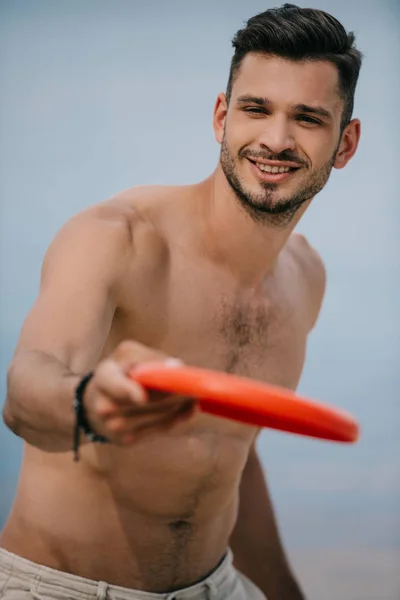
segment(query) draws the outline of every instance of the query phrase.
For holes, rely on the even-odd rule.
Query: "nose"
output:
[[[278,154],[286,150],[295,150],[296,146],[295,140],[288,121],[284,115],[274,114],[276,115],[270,115],[267,119],[263,121],[263,125],[258,140],[261,146],[268,149],[272,154]]]

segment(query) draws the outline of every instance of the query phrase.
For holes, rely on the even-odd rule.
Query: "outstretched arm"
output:
[[[274,512],[260,461],[253,445],[243,473],[240,488],[240,502],[238,518],[231,540],[231,545],[234,555],[234,563],[236,568],[245,575],[262,590],[269,600],[304,600],[304,597],[291,570],[282,545]]]
[[[131,242],[126,220],[117,210],[94,206],[74,217],[60,229],[47,252],[44,261],[39,295],[23,325],[15,354],[8,370],[7,398],[3,411],[4,420],[11,430],[32,445],[49,452],[65,452],[72,449],[72,434],[74,421],[73,400],[75,388],[82,376],[96,366],[109,331],[115,308],[116,283],[119,279],[124,257],[129,255]]]

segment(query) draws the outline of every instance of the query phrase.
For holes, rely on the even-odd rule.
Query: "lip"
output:
[[[257,178],[265,182],[274,183],[279,183],[285,181],[295,174],[299,168],[296,164],[296,171],[292,171],[280,173],[268,173],[260,170],[258,166],[251,160],[249,159],[250,168]],[[264,162],[264,160],[262,164],[268,164],[272,166],[290,166],[292,165],[281,162]],[[262,161],[256,161],[261,162]]]

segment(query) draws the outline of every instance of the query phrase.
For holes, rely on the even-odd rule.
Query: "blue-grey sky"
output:
[[[210,122],[216,95],[225,88],[231,54],[230,40],[248,17],[276,4],[257,0],[186,1],[86,0],[0,0],[0,8],[0,372],[0,384],[4,397],[6,372],[23,320],[36,297],[42,257],[55,232],[72,214],[129,186],[156,183],[176,184],[200,181],[214,169],[219,153]],[[400,340],[399,299],[400,227],[398,150],[400,81],[398,71],[400,51],[400,3],[394,0],[337,0],[333,2],[316,0],[312,6],[330,11],[357,35],[357,42],[365,57],[356,98],[355,115],[362,119],[362,137],[359,150],[346,169],[334,172],[325,190],[316,199],[297,229],[307,234],[326,262],[328,274],[327,295],[318,326],[312,335],[300,391],[353,412],[361,422],[363,435],[357,446],[341,446],[265,431],[259,445],[289,554],[312,599],[329,600],[340,597],[355,600],[399,600],[400,582],[394,568],[400,563],[400,446],[399,442]],[[22,443],[0,425],[0,527],[4,523],[16,488]]]

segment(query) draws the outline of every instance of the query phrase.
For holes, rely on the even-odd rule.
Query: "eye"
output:
[[[265,109],[261,107],[257,107],[253,106],[254,107],[246,107],[243,109],[244,111],[250,114],[259,115],[268,114],[266,110],[267,109]]]
[[[322,125],[322,122],[317,119],[314,118],[309,116],[310,115],[298,115],[297,118],[298,121],[302,121],[302,122],[313,125]]]

